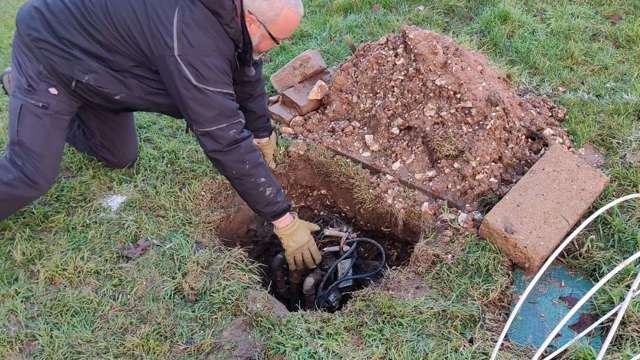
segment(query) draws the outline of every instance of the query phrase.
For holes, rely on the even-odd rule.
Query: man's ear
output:
[[[245,21],[247,28],[247,29],[252,37],[255,37],[258,33],[259,35],[260,28],[260,24],[257,20],[254,15],[248,12],[245,12]]]

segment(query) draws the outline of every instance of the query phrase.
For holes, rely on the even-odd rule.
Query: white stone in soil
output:
[[[467,213],[461,212],[458,217],[458,224],[461,226],[465,226],[469,218],[469,216]]]
[[[368,134],[366,135],[365,136],[365,142],[370,150],[375,152],[380,150],[380,149],[379,145],[375,142],[374,137],[373,135]]]

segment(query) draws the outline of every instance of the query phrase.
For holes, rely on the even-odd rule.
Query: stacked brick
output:
[[[272,118],[285,127],[293,127],[303,120],[303,116],[318,109],[322,104],[324,98],[329,92],[328,84],[331,78],[331,73],[318,50],[308,50],[298,56],[270,77],[273,86],[279,94],[269,108]]]

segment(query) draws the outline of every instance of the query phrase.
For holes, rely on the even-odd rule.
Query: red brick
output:
[[[299,115],[304,115],[317,109],[322,105],[322,100],[312,100],[308,99],[308,94],[311,89],[304,84],[300,84],[286,90],[283,94],[283,103],[290,107],[294,108]]]
[[[318,50],[309,50],[300,54],[286,65],[271,76],[271,81],[274,87],[278,92],[282,92],[287,89],[325,70],[327,66]]]
[[[480,235],[493,243],[514,262],[530,273],[536,272],[588,210],[607,185],[609,180],[606,176],[577,156],[566,150],[560,145],[554,145],[548,151],[495,207],[487,215],[480,228]]]
[[[298,114],[295,109],[294,109],[279,102],[269,106],[269,111],[271,115],[272,119],[281,124],[288,126],[293,118],[299,115]]]
[[[309,99],[309,95],[318,81],[321,80],[325,81],[329,79],[330,75],[328,71],[325,71],[312,77],[288,89],[282,93],[282,101],[284,104],[296,109],[299,115],[304,115],[318,109],[322,104],[322,100]]]

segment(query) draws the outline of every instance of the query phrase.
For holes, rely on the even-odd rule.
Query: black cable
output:
[[[318,293],[322,293],[324,285],[340,262],[344,260],[348,257],[355,252],[356,248],[355,246],[350,246],[349,250],[334,262],[325,275],[318,289]],[[345,245],[352,242],[358,239],[356,239],[349,241],[345,242],[344,246]]]
[[[383,247],[374,240],[367,238],[358,238],[354,239],[348,240],[344,244],[350,246],[350,249],[341,256],[329,269],[325,275],[318,289],[316,299],[316,307],[318,307],[318,299],[324,300],[333,289],[340,284],[347,281],[369,278],[378,274],[384,269],[386,262],[386,254]],[[364,242],[374,245],[379,250],[381,257],[380,266],[373,271],[363,274],[341,277],[333,283],[325,290],[323,289],[330,276],[335,270],[339,263],[347,258],[356,252],[356,244]],[[349,268],[346,273],[348,273],[353,267],[357,259],[354,257]]]
[[[386,255],[383,248],[378,243],[373,240],[365,238],[353,239],[371,243],[377,247],[382,255],[381,264],[377,269],[371,272],[365,274],[350,276],[352,277],[346,277],[339,279],[330,286],[325,292],[329,292],[331,290],[336,286],[344,282],[351,280],[356,280],[364,278],[368,278],[376,275],[383,270],[386,262]],[[345,271],[347,272],[355,265],[355,257],[349,268]]]
[[[365,278],[369,278],[377,274],[384,269],[386,261],[386,255],[383,248],[376,242],[367,238],[358,238],[346,242],[346,244],[352,244],[351,249],[340,258],[329,270],[323,279],[318,291],[319,293],[317,297],[321,299],[327,296],[335,287],[344,282],[352,280],[357,280]],[[324,285],[339,262],[340,262],[356,251],[356,244],[360,242],[366,242],[372,244],[377,247],[381,254],[381,264],[377,269],[368,273],[340,278],[329,286],[326,290],[322,291]],[[355,263],[356,259],[354,258],[350,267],[351,268]]]

